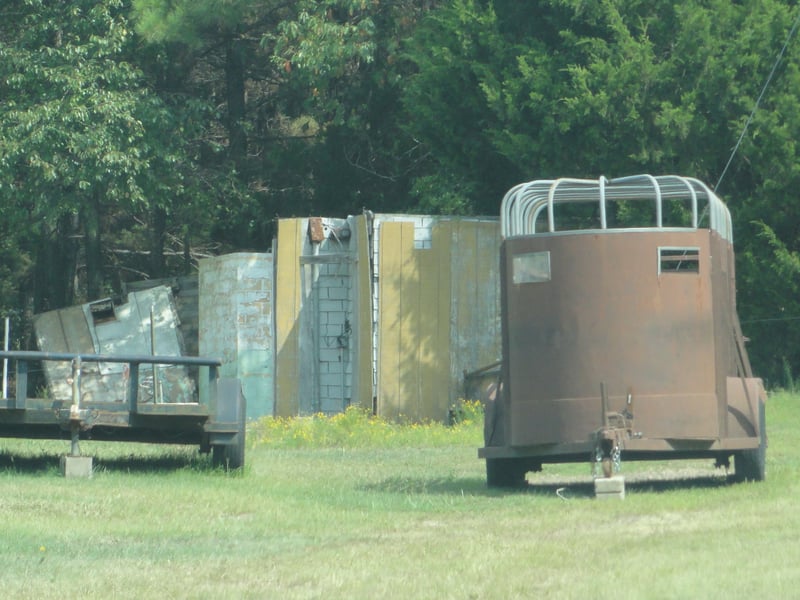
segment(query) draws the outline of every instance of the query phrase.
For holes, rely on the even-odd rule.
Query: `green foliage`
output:
[[[412,187],[426,211],[437,206],[449,211],[464,205],[479,212],[494,214],[505,191],[521,181],[536,178],[618,176],[641,172],[686,174],[716,185],[797,15],[793,4],[782,0],[731,2],[725,0],[674,2],[539,0],[535,2],[456,0],[429,14],[405,45],[408,59],[417,69],[404,86],[404,107],[411,117],[405,128],[431,156]],[[781,381],[781,355],[795,365],[800,363],[800,347],[794,319],[800,318],[800,304],[795,302],[797,271],[786,259],[800,251],[800,214],[792,196],[798,185],[800,122],[800,70],[797,66],[798,41],[793,39],[722,184],[721,194],[732,210],[737,243],[741,313],[756,372],[773,381]],[[775,234],[765,245],[763,225]]]
[[[22,307],[54,308],[86,295],[88,289],[114,291],[126,279],[182,272],[204,251],[269,248],[275,215],[352,214],[361,210],[496,215],[505,190],[526,178],[618,176],[638,172],[686,174],[716,184],[797,15],[797,4],[788,0],[701,1],[581,0],[454,0],[442,2],[339,0],[286,2],[243,0],[70,0],[9,0],[0,4],[0,231],[6,243],[0,250],[0,308],[22,313]],[[792,197],[800,182],[800,74],[797,40],[791,40],[720,188],[733,213],[738,256],[739,308],[756,373],[780,383],[786,360],[795,372],[800,359],[800,309],[796,257],[800,255],[800,209]]]
[[[450,407],[449,416],[450,424],[466,427],[474,424],[478,424],[482,426],[484,417],[484,411],[483,404],[478,400],[470,400],[460,399],[455,405]]]
[[[782,389],[792,394],[797,393],[797,383],[792,369],[786,357],[782,357],[783,373],[783,382]]]
[[[739,273],[740,304],[745,303],[742,327],[750,341],[748,348],[755,371],[765,379],[770,387],[786,387],[791,390],[793,385],[791,373],[796,372],[800,363],[800,348],[794,341],[800,333],[800,304],[797,299],[800,294],[800,255],[793,239],[785,243],[770,226],[761,221],[750,224],[750,230],[756,232],[755,239],[740,244],[744,249],[739,256],[741,266]],[[773,215],[764,214],[768,218]]]
[[[133,16],[139,30],[151,40],[155,42],[182,42],[195,49],[203,46],[220,34],[227,35],[243,30],[262,14],[276,8],[268,3],[251,0],[237,0],[222,2],[215,0],[180,0],[167,2],[163,0],[133,0]]]
[[[133,63],[137,43],[125,14],[126,8],[120,1],[47,3],[36,0],[19,0],[4,10],[16,10],[17,30],[6,34],[0,48],[0,92],[5,100],[0,109],[0,200],[14,236],[19,236],[19,245],[39,255],[36,269],[44,270],[35,277],[44,281],[64,279],[63,287],[70,287],[78,267],[74,264],[47,267],[46,253],[62,257],[67,243],[82,227],[89,295],[103,293],[104,277],[100,240],[109,228],[137,213],[145,213],[155,206],[170,210],[173,198],[183,197],[186,156],[183,136],[192,137],[194,127],[149,90],[142,71]],[[35,309],[54,308],[74,300],[66,294],[57,294],[48,301],[40,299],[48,292],[39,288]],[[65,219],[76,221],[71,227],[64,227]]]
[[[404,108],[410,118],[405,128],[413,138],[422,141],[431,158],[414,189],[420,206],[429,210],[441,203],[441,213],[456,204],[469,207],[475,211],[496,214],[499,202],[511,179],[518,179],[522,176],[508,156],[498,149],[493,140],[493,132],[503,128],[503,115],[496,112],[498,90],[502,85],[506,49],[494,10],[472,0],[457,0],[431,13],[421,23],[405,46],[405,58],[416,66],[417,72],[405,81],[403,89]]]
[[[446,178],[457,176],[486,186],[497,169],[495,155],[512,163],[499,174],[539,178],[628,174],[635,172],[683,172],[713,182],[727,159],[734,135],[752,104],[755,92],[774,54],[774,25],[787,15],[782,3],[769,3],[758,11],[721,1],[704,4],[663,2],[645,4],[628,0],[594,3],[542,0],[520,7],[518,3],[498,2],[489,5],[473,0],[458,0],[430,15],[408,44],[409,57],[419,69],[405,90],[406,108],[416,117],[408,125],[431,148]],[[496,181],[492,194],[496,199],[518,179]]]
[[[154,96],[148,93],[137,69],[122,58],[130,49],[130,30],[118,15],[119,3],[110,1],[105,3],[73,2],[59,15],[40,15],[34,2],[27,7],[31,12],[23,20],[20,37],[14,46],[3,46],[0,52],[5,103],[2,118],[2,140],[0,194],[9,201],[21,196],[33,204],[34,215],[46,218],[80,208],[85,198],[99,192],[106,201],[131,207],[146,201],[150,188],[159,187],[156,177],[169,177],[171,172],[165,168],[178,160],[168,132],[173,129],[169,114]],[[57,42],[49,42],[55,35]]]

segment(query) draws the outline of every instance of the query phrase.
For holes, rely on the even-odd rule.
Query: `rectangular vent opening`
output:
[[[699,273],[699,248],[693,247],[671,248],[659,247],[659,273]]]

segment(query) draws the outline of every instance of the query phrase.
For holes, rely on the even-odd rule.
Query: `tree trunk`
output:
[[[75,300],[75,277],[77,262],[78,244],[75,238],[77,224],[74,215],[66,214],[59,217],[55,227],[42,223],[38,240],[34,278],[33,311],[39,313],[64,307],[73,304]]]
[[[81,211],[82,222],[84,230],[84,245],[86,262],[87,299],[92,301],[103,297],[104,282],[100,222],[100,204],[97,191],[92,197],[85,202]]]
[[[166,263],[164,253],[166,235],[167,219],[167,213],[162,207],[154,207],[152,211],[151,231],[150,240],[150,278],[157,279],[165,276],[166,270]]]
[[[240,40],[233,38],[228,41],[226,48],[226,87],[228,111],[229,156],[240,169],[247,153],[247,137],[244,125],[244,121],[246,113],[245,84],[245,50]]]
[[[183,275],[190,275],[192,272],[191,245],[191,239],[188,226],[184,226],[183,237]]]

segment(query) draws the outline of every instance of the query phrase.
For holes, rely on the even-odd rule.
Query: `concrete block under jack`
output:
[[[89,456],[81,456],[63,455],[60,460],[62,474],[67,478],[91,478],[93,470],[93,459]]]
[[[625,483],[624,476],[620,475],[616,475],[608,478],[597,478],[594,480],[595,490],[595,497],[598,499],[624,499],[625,495]]]

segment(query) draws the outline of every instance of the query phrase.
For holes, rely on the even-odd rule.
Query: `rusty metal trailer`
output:
[[[736,478],[762,481],[765,475],[765,393],[760,379],[753,377],[736,311],[732,224],[728,208],[704,183],[689,177],[640,175],[610,180],[561,179],[532,181],[514,187],[504,197],[501,209],[502,242],[500,256],[502,327],[502,361],[496,395],[486,399],[485,440],[478,456],[486,459],[487,484],[491,486],[523,485],[527,472],[541,470],[544,463],[589,461],[607,477],[625,460],[709,458],[727,467],[733,457]]]
[[[15,393],[12,398],[0,399],[0,437],[67,439],[71,441],[71,456],[80,455],[79,440],[84,439],[198,445],[202,452],[211,452],[215,463],[232,470],[244,466],[246,407],[239,380],[218,377],[219,359],[180,356],[106,355],[23,351],[0,351],[0,357],[14,362]],[[143,399],[140,372],[142,365],[181,366],[190,368],[207,377],[203,386],[202,400],[197,396],[182,402],[159,402],[157,393]],[[28,397],[28,375],[31,363],[48,362],[69,363],[67,383],[71,386],[71,398]],[[87,376],[96,376],[100,365],[122,364],[125,374],[125,384],[122,398],[84,394],[81,381],[90,365],[94,367]]]

